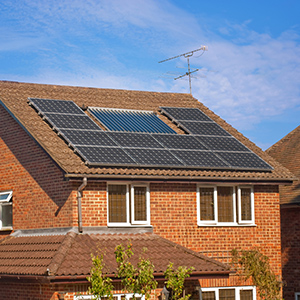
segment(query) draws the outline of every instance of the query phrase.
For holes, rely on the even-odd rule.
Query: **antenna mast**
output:
[[[190,63],[189,59],[195,52],[199,51],[203,51],[203,53],[201,55],[206,51],[208,50],[207,46],[201,46],[200,48],[189,52],[172,57],[158,62],[160,63],[165,62],[176,58],[184,56],[186,59],[187,57],[188,67],[188,72],[178,77],[174,78],[174,80],[180,79],[181,78],[187,76],[189,77],[189,84],[190,94],[192,94],[191,83],[191,74],[196,72],[200,69],[196,69],[192,71],[190,69]]]

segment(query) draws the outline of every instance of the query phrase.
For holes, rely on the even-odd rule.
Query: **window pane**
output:
[[[109,218],[109,222],[116,222],[114,223],[122,222],[126,222],[127,220],[126,207],[126,185],[109,185],[108,190],[108,194]]]
[[[12,225],[12,205],[10,202],[9,204],[3,205],[2,206],[2,227],[11,227]]]
[[[253,300],[253,290],[240,290],[240,300]]]
[[[200,188],[200,220],[213,220],[215,219],[214,212],[214,188]]]
[[[4,194],[0,194],[0,200],[8,200],[9,194],[10,193],[2,193]]]
[[[147,221],[146,198],[146,191],[147,191],[146,187],[134,187],[134,213],[135,221]]]
[[[215,297],[215,292],[213,291],[209,291],[211,292],[202,292],[202,299],[205,300],[213,300],[217,299]]]
[[[220,289],[219,292],[219,300],[235,300],[235,289]]]
[[[232,222],[234,221],[233,208],[232,187],[218,187],[218,221],[221,222]]]
[[[251,189],[249,188],[241,188],[241,220],[244,221],[251,221],[252,217],[251,210]]]

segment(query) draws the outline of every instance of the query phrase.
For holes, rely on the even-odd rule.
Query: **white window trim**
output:
[[[11,230],[12,228],[12,226],[10,226],[2,227],[2,206],[1,204],[10,202],[10,199],[11,201],[13,191],[6,191],[4,192],[0,192],[0,195],[5,195],[6,193],[7,197],[8,198],[1,200],[0,201],[0,230]],[[12,206],[12,202],[10,205]]]
[[[74,296],[74,300],[89,300],[96,299],[96,297],[92,295],[80,295],[78,296]],[[119,294],[113,294],[113,297],[117,297],[119,299],[117,300],[121,300],[121,296],[125,296],[125,299],[128,300],[133,297],[134,294],[133,293],[125,294],[127,293],[123,293]],[[135,297],[141,297],[142,300],[145,300],[145,296],[144,295],[136,294],[135,293]]]
[[[110,182],[107,186],[107,221],[108,227],[135,227],[150,226],[150,189],[149,184],[145,183],[119,182]],[[109,185],[126,185],[126,222],[109,222],[109,193],[108,189]],[[134,195],[134,186],[141,186],[146,187],[146,199],[147,217],[147,221],[143,222],[139,221],[133,221],[134,219],[133,201],[131,201],[131,214],[132,220],[130,223],[130,211],[129,207],[130,203],[129,198],[129,185],[132,185],[130,193],[131,193],[131,199],[133,199]]]
[[[242,186],[224,185],[203,185],[199,184],[197,187],[197,225],[200,226],[256,226],[255,221],[254,214],[255,216],[254,209],[254,190],[253,186],[247,185]],[[233,222],[217,222],[218,218],[217,193],[217,188],[224,186],[232,187],[233,214]],[[200,220],[200,188],[214,188],[214,212],[215,220]],[[251,201],[252,211],[251,209],[252,217],[252,221],[244,221],[240,222],[241,217],[240,200],[240,193],[239,195],[240,188],[251,188]],[[237,204],[236,197],[238,196],[238,202],[238,207],[236,207],[236,202]],[[238,188],[238,194],[236,196],[236,188]],[[237,218],[237,212],[238,214],[238,221]]]
[[[299,300],[300,298],[300,292],[296,292],[295,295],[295,300]]]
[[[131,223],[134,225],[149,225],[150,223],[150,193],[149,184],[132,184],[131,187]],[[146,187],[146,221],[135,221],[134,208],[134,188],[136,187]]]
[[[254,204],[254,193],[253,186],[238,186],[238,223],[241,224],[254,224],[255,222]],[[251,220],[242,220],[241,214],[242,216],[241,205],[241,189],[243,188],[250,188],[251,192],[250,196],[251,198]]]
[[[236,287],[238,286],[235,286],[231,287],[223,287],[205,288],[201,288],[201,291],[204,292],[211,292],[211,291],[215,292],[216,300],[219,300],[219,290],[222,289],[235,289],[235,300],[240,300],[240,291],[243,290],[253,290],[253,300],[256,300],[256,287],[254,286],[242,286]]]

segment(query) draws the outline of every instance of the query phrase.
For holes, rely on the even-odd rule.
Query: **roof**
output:
[[[150,259],[155,267],[154,274],[157,276],[162,275],[170,262],[174,263],[174,268],[181,266],[194,267],[193,275],[203,275],[211,274],[220,275],[229,274],[230,270],[228,266],[183,247],[152,233],[120,234],[78,234],[74,232],[70,232],[64,235],[10,236],[0,241],[0,276],[8,275],[9,276],[23,275],[28,276],[42,276],[61,277],[79,276],[85,278],[89,275],[92,266],[91,253],[95,255],[100,254],[104,254],[105,273],[113,278],[116,273],[116,264],[114,255],[115,247],[121,244],[125,246],[130,242],[134,253],[132,263],[135,264],[146,247],[145,257]]]
[[[107,178],[150,180],[215,180],[239,180],[244,181],[291,182],[294,177],[291,173],[226,122],[189,94],[173,93],[164,93],[92,88],[23,83],[0,81],[0,102],[6,109],[38,143],[62,169],[68,177],[76,177],[83,176],[109,179]],[[39,98],[63,100],[71,100],[81,107],[103,107],[154,111],[158,113],[160,107],[185,107],[198,108],[252,151],[275,169],[271,171],[250,171],[195,169],[183,168],[185,169],[148,167],[108,167],[89,166],[67,145],[36,112],[33,108],[28,105],[28,98]],[[184,133],[164,115],[158,116],[168,125],[178,133]]]
[[[270,155],[287,168],[296,176],[300,179],[300,125],[292,131],[283,138],[265,151]],[[280,188],[280,198],[281,204],[296,203],[300,203],[300,185],[299,181],[295,181],[292,186],[288,186]]]

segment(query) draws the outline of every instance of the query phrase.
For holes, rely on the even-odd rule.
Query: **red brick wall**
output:
[[[13,190],[13,229],[20,229],[42,228],[55,227],[64,227],[73,225],[72,215],[73,207],[76,203],[76,193],[71,191],[78,186],[65,181],[61,170],[53,161],[0,105],[0,151],[1,155],[0,160],[0,191],[7,190]],[[1,232],[0,237],[1,238],[10,232]]]
[[[281,219],[282,241],[282,269],[283,279],[287,282],[283,289],[283,296],[285,300],[295,300],[295,292],[300,293],[300,206],[292,205],[294,206],[282,206],[281,211]]]

